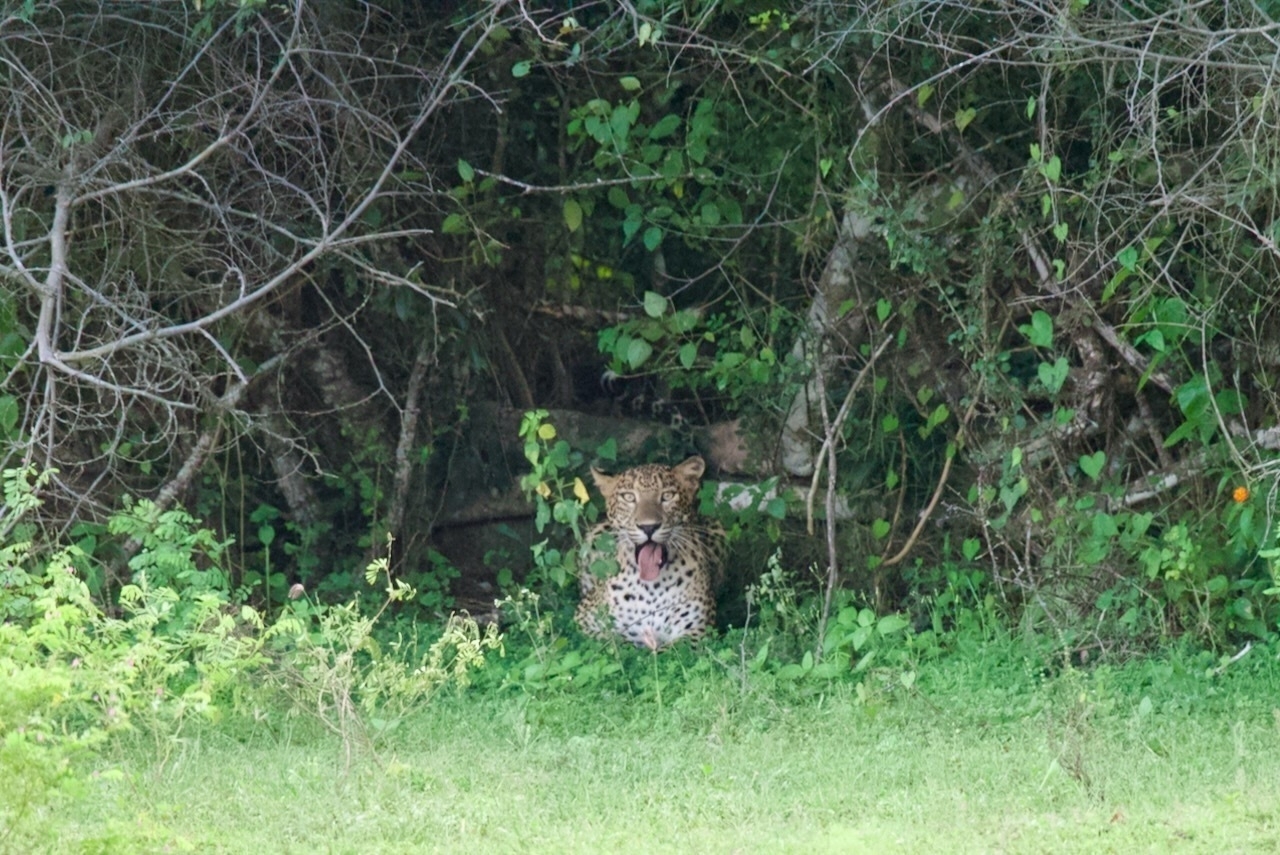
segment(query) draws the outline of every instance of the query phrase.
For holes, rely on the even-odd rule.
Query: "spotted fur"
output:
[[[723,578],[724,531],[718,524],[705,522],[695,511],[696,494],[706,463],[696,455],[673,467],[653,464],[639,466],[611,476],[592,468],[592,477],[606,502],[606,520],[589,533],[580,564],[581,601],[575,616],[584,633],[604,639],[614,634],[641,647],[661,648],[683,638],[700,639],[715,619],[715,593]],[[591,572],[591,565],[612,558],[619,570],[603,579]],[[646,582],[641,573],[642,549],[649,562],[661,562],[655,578]],[[612,534],[615,546],[610,554],[601,535]]]

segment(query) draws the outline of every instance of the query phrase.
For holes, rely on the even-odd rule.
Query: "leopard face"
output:
[[[696,494],[706,463],[696,455],[675,466],[641,465],[614,476],[592,469],[593,480],[606,502],[606,521],[589,533],[580,563],[580,585],[583,595],[575,616],[584,632],[597,637],[619,636],[637,645],[657,649],[682,638],[700,638],[715,619],[715,592],[722,576],[724,535],[720,526],[703,521],[695,511]],[[589,569],[603,556],[614,559],[619,571],[602,580]],[[613,550],[606,551],[604,534],[613,535]]]

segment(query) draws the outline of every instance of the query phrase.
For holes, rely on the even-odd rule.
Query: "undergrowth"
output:
[[[190,731],[228,716],[253,716],[270,707],[312,717],[340,737],[346,760],[446,686],[466,686],[470,675],[501,642],[495,627],[482,630],[470,619],[454,618],[430,645],[384,643],[372,630],[388,606],[413,598],[413,588],[391,576],[386,559],[375,560],[365,573],[368,585],[384,580],[382,605],[372,616],[363,613],[357,600],[332,606],[312,601],[302,591],[279,613],[270,617],[233,599],[217,566],[221,545],[182,511],[163,512],[142,501],[111,520],[113,531],[138,534],[142,549],[129,563],[132,576],[108,611],[94,601],[81,572],[87,557],[77,546],[41,547],[23,516],[38,505],[35,495],[45,478],[27,470],[4,471],[6,541],[0,548],[0,824],[0,850],[25,851],[57,841],[48,817],[58,803],[84,789],[87,771],[106,744],[124,737],[136,748],[142,746],[162,773]]]
[[[303,737],[333,753],[338,776],[360,779],[371,765],[393,778],[430,709],[496,704],[516,746],[529,746],[537,731],[529,716],[561,718],[565,732],[629,729],[633,721],[664,721],[721,740],[753,727],[776,728],[795,710],[841,709],[856,724],[904,714],[944,715],[966,728],[1033,720],[1050,757],[1042,772],[1046,781],[1060,777],[1095,799],[1116,790],[1117,771],[1099,760],[1104,730],[1121,722],[1140,730],[1165,716],[1211,709],[1222,686],[1242,672],[1276,684],[1276,646],[1268,636],[1231,652],[1202,651],[1189,640],[1135,663],[1086,653],[1073,639],[1013,625],[978,579],[958,571],[913,614],[878,613],[855,592],[838,594],[824,633],[818,634],[818,607],[775,552],[760,580],[748,590],[744,625],[660,652],[585,639],[573,627],[564,603],[549,610],[537,592],[517,588],[500,604],[505,632],[460,616],[433,630],[413,628],[402,609],[415,592],[379,558],[364,573],[379,605],[369,611],[367,595],[337,604],[321,603],[299,587],[276,613],[267,615],[237,600],[218,568],[223,545],[182,511],[161,512],[144,501],[129,506],[109,527],[142,544],[115,603],[96,602],[84,578],[87,556],[75,546],[42,545],[22,514],[33,507],[42,480],[29,471],[5,472],[5,538],[0,560],[0,851],[28,851],[57,845],[60,812],[82,810],[85,796],[142,767],[158,782],[181,774],[206,740],[262,740],[289,747]],[[1152,732],[1144,747],[1158,757],[1176,752],[1167,731]],[[441,690],[475,690],[464,703]],[[165,828],[146,841],[171,841]]]

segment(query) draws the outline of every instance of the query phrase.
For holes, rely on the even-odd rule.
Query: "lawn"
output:
[[[161,749],[141,739],[115,749],[80,798],[59,805],[49,817],[49,851],[346,852],[1082,852],[1280,852],[1280,664],[1262,647],[1215,677],[1206,657],[1170,655],[1114,667],[1049,672],[1005,647],[954,655],[922,666],[911,691],[871,678],[862,694],[848,681],[796,688],[707,672],[661,692],[612,692],[586,687],[535,694],[523,690],[490,688],[440,699],[402,723],[376,750],[347,757],[341,741],[302,719],[275,716],[207,727]]]

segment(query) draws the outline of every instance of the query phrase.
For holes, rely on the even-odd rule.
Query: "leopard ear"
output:
[[[606,474],[592,465],[590,472],[593,481],[599,491],[606,500],[612,497],[616,487],[619,476]]]
[[[700,456],[694,455],[672,468],[673,472],[680,481],[696,491],[706,468],[704,459]]]

